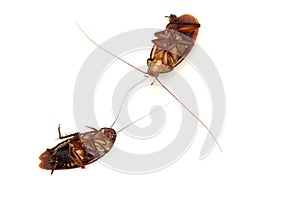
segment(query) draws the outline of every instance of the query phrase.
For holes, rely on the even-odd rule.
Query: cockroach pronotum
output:
[[[142,82],[147,79],[144,79],[133,86],[127,91],[115,120],[109,128],[102,128],[99,130],[88,126],[86,127],[92,129],[92,131],[82,133],[78,132],[68,135],[62,136],[60,129],[60,124],[58,127],[59,139],[67,139],[54,147],[47,150],[39,156],[40,161],[39,167],[47,170],[51,170],[51,175],[56,170],[70,169],[75,168],[83,168],[87,165],[94,162],[102,157],[111,150],[113,146],[117,136],[117,134],[126,128],[140,120],[157,111],[171,103],[169,103],[160,108],[153,111],[149,114],[143,116],[122,128],[116,132],[112,127],[116,122],[119,116],[125,98],[129,91]]]
[[[110,51],[97,44],[79,25],[77,22],[77,24],[80,29],[86,36],[90,41],[94,43],[97,47],[101,49],[125,63],[135,69],[139,71],[145,75],[149,75],[155,78],[151,85],[156,81],[174,98],[196,119],[206,128],[213,139],[222,152],[222,149],[213,133],[209,129],[201,119],[197,116],[178,98],[157,78],[160,73],[167,73],[171,71],[179,64],[183,61],[185,57],[189,54],[193,47],[198,34],[198,30],[200,26],[199,22],[194,16],[187,14],[182,15],[178,17],[172,13],[170,16],[166,16],[169,20],[169,24],[167,25],[165,30],[157,32],[154,35],[158,38],[151,41],[155,44],[154,45],[150,54],[150,58],[147,59],[148,70],[145,72],[124,60]]]

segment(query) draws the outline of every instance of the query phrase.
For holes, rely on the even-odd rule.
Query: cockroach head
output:
[[[99,131],[103,132],[105,136],[111,140],[115,140],[117,135],[114,129],[110,128],[103,128]]]

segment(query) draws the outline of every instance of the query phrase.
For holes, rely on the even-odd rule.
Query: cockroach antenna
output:
[[[138,85],[145,81],[147,78],[148,80],[148,77],[144,79],[135,84],[128,90],[124,96],[122,101],[117,115],[114,121],[110,127],[112,127],[116,122],[120,114],[124,103],[126,98],[130,91]]]
[[[198,30],[200,26],[199,22],[194,16],[187,14],[178,17],[172,13],[171,15],[166,17],[169,19],[169,24],[167,25],[165,30],[153,34],[158,38],[151,41],[155,44],[154,45],[151,51],[150,56],[147,61],[148,70],[145,72],[136,67],[98,44],[85,32],[77,22],[76,23],[79,28],[89,40],[93,43],[99,48],[123,62],[142,73],[146,76],[148,75],[154,77],[154,81],[150,84],[152,85],[156,81],[179,103],[181,104],[183,108],[187,110],[197,121],[201,123],[211,136],[222,153],[222,149],[215,136],[212,132],[199,117],[192,112],[188,107],[165,86],[158,78],[160,73],[166,73],[171,72],[174,68],[180,64],[193,48],[196,39],[198,34]]]
[[[96,161],[105,155],[110,151],[113,146],[116,139],[118,133],[119,133],[131,125],[157,111],[167,106],[173,102],[170,102],[162,107],[155,110],[135,120],[117,131],[111,128],[102,128],[99,130],[89,126],[85,126],[93,131],[86,132],[82,133],[78,132],[64,136],[62,136],[60,129],[60,124],[58,127],[59,139],[66,139],[55,146],[55,147],[48,149],[39,156],[40,161],[39,167],[43,169],[51,170],[51,176],[55,170],[60,170],[78,168],[85,168],[85,166],[92,163]]]

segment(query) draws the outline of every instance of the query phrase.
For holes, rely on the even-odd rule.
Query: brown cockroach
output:
[[[79,132],[64,136],[62,136],[60,130],[60,126],[58,126],[59,138],[60,139],[70,138],[60,143],[54,147],[46,150],[45,152],[41,154],[39,158],[42,162],[38,165],[41,169],[51,170],[51,175],[56,170],[77,168],[79,167],[83,168],[87,165],[97,160],[106,154],[112,147],[116,139],[117,134],[114,129],[110,128],[101,128],[100,130],[90,127],[93,131],[83,133],[79,133]]]
[[[109,152],[113,146],[117,136],[117,134],[132,124],[145,117],[149,115],[149,114],[142,117],[117,131],[111,128],[102,128],[99,130],[88,126],[86,127],[92,129],[92,131],[82,133],[78,132],[68,135],[62,137],[60,130],[60,124],[58,127],[59,139],[67,139],[54,147],[47,150],[39,156],[40,161],[39,167],[43,169],[51,170],[51,176],[55,170],[59,170],[77,168],[85,168],[85,165],[91,164],[99,159]],[[161,108],[151,112],[151,113],[155,112]]]
[[[200,25],[195,17],[186,14],[179,17],[173,14],[169,15],[171,16],[167,16],[170,21],[165,30],[155,33],[157,39],[151,40],[154,44],[150,54],[150,57],[147,61],[148,69],[146,73],[151,76],[156,77],[161,73],[166,73],[172,71],[189,53],[191,51],[198,34],[198,30]]]
[[[164,31],[156,32],[154,35],[158,38],[151,41],[155,44],[154,45],[150,54],[150,58],[147,59],[147,64],[148,68],[146,72],[143,71],[131,64],[121,58],[110,51],[97,44],[79,25],[77,22],[77,24],[80,29],[86,36],[90,41],[94,43],[97,47],[101,49],[142,73],[148,78],[147,74],[155,78],[151,85],[156,81],[174,98],[195,118],[206,128],[213,139],[222,152],[222,149],[217,140],[217,139],[207,126],[198,117],[157,78],[160,73],[167,73],[171,71],[179,64],[183,61],[185,57],[189,54],[193,47],[198,34],[198,30],[200,26],[199,22],[194,16],[187,14],[182,15],[178,17],[172,13],[170,16],[165,16],[169,19],[169,23]]]
[[[168,105],[169,103],[160,108],[157,109],[148,114],[143,116],[122,128],[116,132],[112,127],[116,122],[120,114],[125,98],[131,89],[147,79],[144,79],[133,86],[129,89],[125,95],[116,118],[110,127],[111,128],[102,128],[99,130],[95,128],[87,126],[87,128],[93,129],[91,131],[82,133],[78,132],[64,136],[62,136],[60,129],[60,124],[58,127],[59,139],[67,139],[54,147],[47,150],[39,156],[40,161],[39,167],[43,169],[51,170],[51,176],[55,170],[59,170],[77,168],[85,168],[85,165],[91,164],[99,159],[109,152],[113,146],[116,139],[118,133],[131,125]]]

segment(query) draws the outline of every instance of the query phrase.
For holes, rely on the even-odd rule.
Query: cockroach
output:
[[[136,120],[116,132],[112,127],[116,122],[118,118],[125,99],[130,90],[132,89],[137,85],[146,80],[146,78],[133,86],[127,91],[115,120],[109,128],[102,128],[99,130],[89,126],[86,127],[93,130],[82,133],[78,132],[64,136],[62,136],[60,129],[60,124],[58,127],[59,139],[66,139],[54,147],[47,150],[39,156],[40,161],[39,167],[43,169],[51,170],[51,176],[55,170],[59,170],[77,168],[85,168],[85,165],[91,164],[99,159],[109,152],[113,146],[116,139],[118,133],[136,122],[157,111],[171,103],[169,103]]]
[[[113,146],[116,139],[118,133],[137,121],[136,121],[119,130],[118,132],[111,128],[101,128],[99,131],[95,128],[87,126],[87,128],[93,129],[91,131],[82,133],[78,132],[68,135],[62,137],[60,130],[60,124],[58,127],[59,139],[67,139],[54,147],[47,150],[39,156],[40,161],[39,167],[43,169],[51,170],[51,176],[55,170],[59,170],[77,168],[85,168],[85,166],[92,163],[96,161],[102,157],[111,150]]]
[[[200,27],[198,20],[194,16],[187,14],[182,15],[178,17],[172,13],[170,16],[166,16],[164,17],[169,18],[169,22],[165,30],[157,32],[154,35],[158,38],[151,41],[155,44],[154,45],[150,54],[150,58],[147,59],[147,64],[148,68],[146,72],[138,68],[124,60],[110,51],[104,48],[98,44],[77,24],[80,29],[86,36],[90,41],[94,43],[97,47],[101,49],[142,73],[147,77],[147,75],[154,77],[154,80],[151,85],[156,81],[174,98],[196,119],[206,128],[213,139],[222,152],[222,149],[213,133],[209,129],[201,119],[197,116],[177,97],[157,78],[160,73],[166,73],[170,72],[183,61],[185,57],[189,54],[193,47],[198,34],[198,30]]]
[[[38,165],[41,169],[51,170],[51,175],[56,170],[78,168],[80,167],[83,168],[87,165],[94,162],[106,154],[112,147],[116,139],[117,134],[115,130],[111,128],[101,128],[100,130],[90,127],[93,131],[83,133],[79,133],[79,132],[64,136],[61,135],[60,128],[60,124],[58,127],[59,139],[63,139],[70,138],[49,149],[42,153],[39,158],[42,162]]]
[[[169,15],[171,16],[167,16],[170,21],[165,30],[153,34],[158,38],[151,41],[155,44],[154,45],[150,53],[150,57],[147,61],[148,69],[146,73],[147,74],[156,78],[157,78],[160,73],[167,73],[173,70],[189,53],[191,51],[198,34],[198,30],[200,25],[195,17],[186,14],[179,17],[173,14]]]

